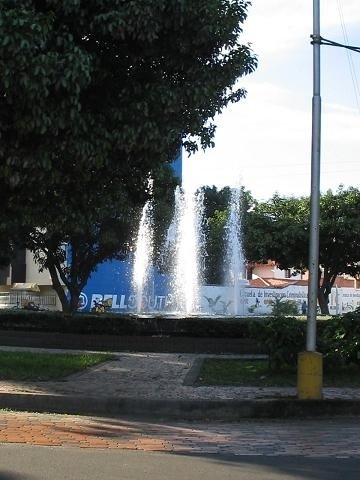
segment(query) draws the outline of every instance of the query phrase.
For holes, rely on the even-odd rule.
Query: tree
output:
[[[204,218],[207,219],[213,217],[216,211],[224,211],[228,208],[230,200],[231,195],[231,191],[230,187],[225,187],[219,190],[214,186],[211,187],[207,186],[202,188],[204,199]]]
[[[118,0],[99,0],[59,2],[52,0],[0,0],[0,186],[7,190],[7,204],[19,221],[17,238],[33,250],[42,266],[54,270],[54,256],[59,266],[65,242],[72,242],[73,269],[78,258],[88,258],[91,265],[85,268],[83,260],[79,260],[76,284],[70,302],[70,308],[75,309],[77,291],[96,262],[106,258],[98,252],[99,239],[109,238],[108,258],[126,253],[129,236],[129,219],[148,196],[146,186],[149,178],[164,164],[172,161],[181,142],[190,153],[198,148],[211,146],[215,127],[210,120],[230,102],[235,102],[246,96],[243,89],[234,87],[237,78],[253,71],[256,66],[256,60],[250,49],[238,42],[242,24],[246,19],[248,2],[224,0],[191,2],[134,0],[128,3]],[[70,266],[63,273],[63,281],[71,275]],[[115,224],[118,228],[117,247],[113,231]]]
[[[359,215],[360,197],[360,190],[355,188],[350,188],[346,190],[341,186],[335,194],[330,190],[321,196],[320,213],[321,211],[320,230],[320,238],[319,261],[321,266],[319,292],[318,298],[322,313],[328,313],[328,299],[337,276],[341,274],[347,274],[355,277],[360,275],[360,219]]]
[[[79,296],[91,275],[100,263],[110,259],[125,259],[129,252],[141,211],[142,204],[136,205],[125,194],[114,177],[103,174],[100,181],[94,177],[86,183],[84,190],[76,189],[76,181],[74,177],[73,194],[70,198],[58,191],[49,193],[46,214],[42,213],[43,205],[33,206],[34,221],[38,212],[47,228],[32,227],[34,223],[18,227],[15,243],[34,252],[35,258],[41,270],[48,269],[52,280],[53,286],[59,297],[64,311],[76,311],[78,304]],[[161,181],[158,187],[154,189],[155,211],[161,213],[166,217],[168,206],[167,200],[176,180],[171,175],[170,167],[164,165],[159,173]],[[71,209],[66,215],[58,216],[57,212],[66,210]],[[69,218],[75,214],[80,215],[68,223]],[[67,293],[63,290],[65,285]]]
[[[213,216],[207,219],[206,253],[205,262],[205,271],[206,283],[211,284],[221,284],[224,280],[224,271],[225,249],[226,241],[225,228],[228,217],[228,210],[215,210]]]
[[[50,190],[44,199],[24,208],[27,215],[26,222],[20,217],[15,233],[14,243],[32,251],[41,270],[48,269],[52,280],[53,286],[59,297],[64,311],[73,311],[77,309],[79,296],[89,277],[96,269],[97,265],[110,258],[124,258],[129,249],[129,242],[137,213],[136,206],[117,182],[116,176],[110,176],[105,173],[99,179],[94,176],[79,188],[76,177],[72,177],[71,182],[64,185],[63,189]],[[18,211],[17,205],[14,209],[14,217]],[[64,291],[63,284],[66,288],[69,295]]]
[[[275,195],[268,203],[259,203],[253,212],[249,215],[245,231],[245,245],[247,258],[253,261],[266,261],[270,259],[275,260],[281,269],[294,268],[299,271],[304,271],[308,268],[309,226],[309,199],[305,197],[299,198],[285,198]],[[360,220],[358,213],[360,202],[360,191],[354,188],[344,189],[341,186],[335,194],[329,191],[321,195],[320,206],[319,273],[318,298],[320,309],[323,314],[328,314],[328,299],[337,276],[344,274],[355,276],[360,275]]]
[[[244,244],[247,259],[252,262],[266,263],[270,259],[276,261],[279,267],[283,269],[293,268],[299,271],[303,271],[307,268],[308,244],[309,202],[306,197],[294,198],[296,197],[284,198],[276,194],[267,202],[257,202],[253,209],[245,219],[244,226]]]
[[[92,174],[91,168],[108,167],[120,169],[131,190],[135,186],[143,189],[145,179],[154,166],[173,159],[182,139],[189,152],[197,149],[197,139],[203,147],[211,145],[215,125],[209,120],[229,103],[237,101],[245,95],[244,89],[233,87],[237,78],[254,70],[256,61],[248,47],[238,43],[241,26],[245,19],[248,2],[219,0],[182,3],[177,0],[153,2],[146,0],[123,1],[119,0],[99,0],[60,2],[53,0],[0,0],[0,129],[2,138],[0,156],[3,161],[3,173],[10,176],[13,184],[39,183],[44,191],[78,163],[82,176]]]
[[[231,195],[231,189],[229,186],[219,190],[214,187],[204,187],[204,203],[205,207],[204,211],[205,225],[204,225],[206,241],[205,250],[206,254],[205,261],[205,274],[206,282],[212,284],[219,284],[223,283],[225,276],[224,265],[225,267],[226,243],[226,226],[229,215],[229,210]],[[248,212],[254,201],[249,191],[242,187],[241,189],[242,197],[242,222],[245,222]]]

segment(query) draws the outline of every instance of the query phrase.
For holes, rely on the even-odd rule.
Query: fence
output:
[[[23,303],[31,301],[38,305],[45,307],[56,307],[56,294],[41,295],[32,293],[32,292],[19,291],[17,292],[0,292],[0,308],[13,307],[22,307]]]

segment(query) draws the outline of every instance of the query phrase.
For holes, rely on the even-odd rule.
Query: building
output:
[[[38,266],[35,262],[32,253],[27,250],[19,250],[16,255],[11,265],[0,270],[0,308],[22,308],[29,300],[42,308],[52,310],[61,310],[61,305],[56,293],[52,287],[52,282],[48,271],[39,272]]]

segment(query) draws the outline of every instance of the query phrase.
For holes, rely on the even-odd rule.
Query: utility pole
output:
[[[312,109],[312,135],[311,158],[311,189],[310,202],[311,206],[310,215],[310,232],[309,255],[309,276],[308,299],[307,328],[306,351],[316,351],[316,326],[318,287],[319,264],[319,239],[320,203],[320,160],[321,138],[321,107],[320,84],[320,47],[321,43],[320,30],[320,11],[319,0],[313,0],[313,33],[312,37],[313,51],[313,86]]]
[[[320,46],[325,45],[344,48],[355,52],[360,53],[360,47],[343,44],[321,37],[320,32],[320,0],[313,0],[313,34],[311,35],[313,48],[313,86],[312,109],[312,136],[311,159],[310,233],[309,248],[309,275],[307,320],[306,351],[298,354],[298,399],[322,399],[322,382],[323,376],[322,355],[316,351],[316,330],[319,269],[319,235],[320,213],[320,160],[321,138],[321,107],[320,84]]]
[[[321,107],[320,84],[320,47],[321,43],[320,28],[320,0],[313,0],[313,32],[312,36],[313,52],[313,86],[312,109],[312,127],[311,160],[310,229],[309,252],[309,273],[308,296],[306,351],[299,354],[298,361],[298,399],[322,399],[322,355],[316,351],[316,332],[319,262],[319,234],[320,212],[320,160],[321,138]]]

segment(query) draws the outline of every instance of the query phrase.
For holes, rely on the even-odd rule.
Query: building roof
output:
[[[335,281],[334,286],[340,287],[344,287],[353,288],[355,285],[355,280],[341,277],[337,277]]]
[[[257,277],[257,278],[250,280],[250,287],[261,288],[285,288],[291,285],[305,286],[309,285],[307,280],[285,279],[265,278]]]

